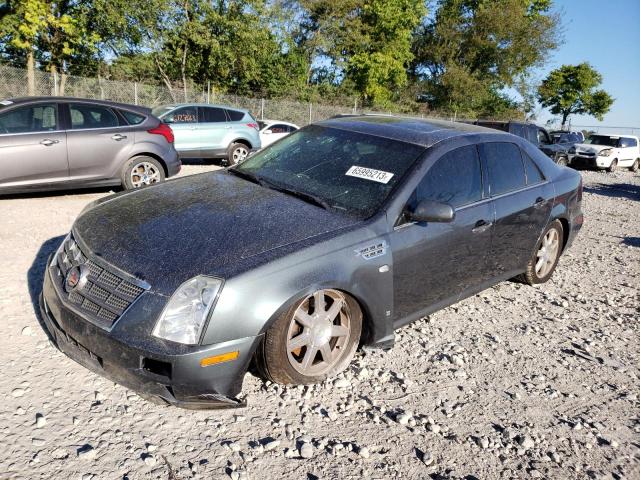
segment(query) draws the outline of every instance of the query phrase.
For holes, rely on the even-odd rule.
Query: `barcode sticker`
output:
[[[394,175],[393,173],[378,170],[359,166],[351,166],[345,175],[363,179],[365,179],[385,184],[389,182]]]

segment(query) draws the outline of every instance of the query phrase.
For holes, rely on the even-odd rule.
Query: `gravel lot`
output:
[[[250,403],[246,409],[196,412],[149,404],[131,392],[85,370],[51,347],[33,311],[47,255],[54,250],[84,205],[109,191],[72,192],[0,199],[0,316],[3,325],[0,340],[0,478],[136,479],[243,478],[357,479],[362,478],[482,478],[640,478],[639,324],[640,310],[640,176],[625,171],[616,173],[583,172],[585,225],[574,246],[562,259],[552,281],[537,288],[506,282],[398,331],[396,347],[390,352],[360,351],[350,369],[335,380],[313,387],[281,388],[247,375],[244,390]],[[216,167],[189,165],[183,175]]]

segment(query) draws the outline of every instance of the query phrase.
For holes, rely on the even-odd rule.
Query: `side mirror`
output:
[[[430,200],[421,200],[418,204],[414,211],[409,213],[409,217],[412,221],[421,222],[451,222],[455,217],[455,212],[452,206],[446,203],[438,202]]]
[[[271,134],[273,133],[272,130],[268,129],[266,130],[265,130],[261,133],[266,134]]]

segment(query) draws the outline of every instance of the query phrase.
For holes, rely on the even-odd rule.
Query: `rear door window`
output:
[[[69,104],[71,120],[71,129],[82,129],[105,128],[118,127],[119,125],[118,118],[110,108],[102,106],[85,104]]]
[[[499,195],[522,188],[526,185],[526,178],[524,166],[519,147],[512,143],[500,142],[481,143],[480,148],[481,154],[487,166],[491,196]]]
[[[198,112],[197,107],[193,106],[188,106],[179,108],[169,113],[162,118],[165,123],[198,123]]]
[[[5,113],[0,114],[0,134],[31,133],[54,131],[59,129],[57,117],[57,104],[37,104],[14,109]]]
[[[521,151],[522,157],[524,162],[527,184],[527,185],[531,185],[539,183],[545,180],[544,176],[533,160],[525,152]]]
[[[228,109],[226,111],[231,121],[240,121],[244,118],[245,114],[245,113],[240,111]]]
[[[224,109],[220,108],[212,107],[200,107],[201,115],[201,122],[208,123],[215,123],[228,122],[227,117]]]
[[[455,208],[481,200],[482,196],[482,181],[480,161],[475,146],[464,146],[446,153],[430,168],[416,190],[417,202],[426,199],[449,204]]]
[[[124,110],[119,111],[125,118],[130,125],[137,125],[141,123],[145,120],[145,116],[140,114]]]

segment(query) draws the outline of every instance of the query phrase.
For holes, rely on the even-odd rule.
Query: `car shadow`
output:
[[[91,188],[76,189],[60,190],[42,191],[26,192],[2,195],[0,197],[0,201],[7,199],[43,198],[50,197],[57,197],[84,194],[113,194],[122,190],[118,187],[89,187]]]
[[[640,248],[640,237],[624,237],[621,243],[627,245],[627,246],[638,247]]]
[[[221,159],[201,158],[183,158],[180,162],[184,165],[192,165],[201,166],[216,165],[223,166],[225,160]]]
[[[585,192],[610,197],[625,198],[640,202],[640,185],[636,185],[627,183],[617,184],[605,184],[601,183],[595,185],[585,186],[583,190]]]
[[[46,327],[40,313],[39,302],[39,297],[42,290],[43,281],[48,259],[50,255],[54,253],[65,237],[63,236],[57,236],[45,241],[40,247],[27,273],[27,279],[30,298],[35,315],[41,327],[50,339],[52,340],[47,328]]]

